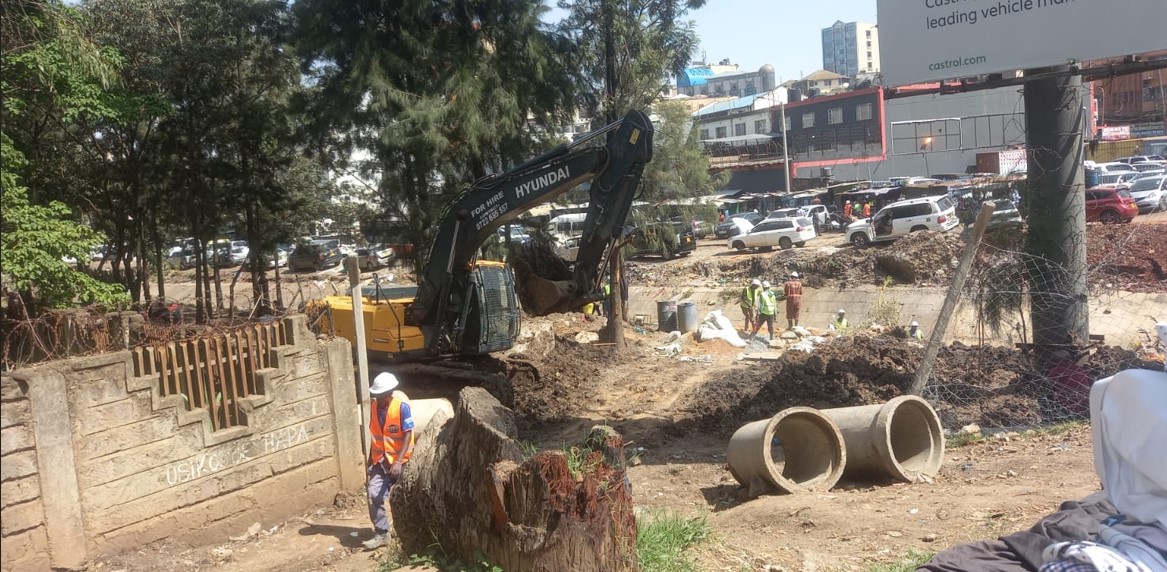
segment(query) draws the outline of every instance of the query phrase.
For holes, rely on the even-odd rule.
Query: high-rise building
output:
[[[845,23],[837,20],[831,27],[822,29],[822,49],[823,69],[849,77],[854,78],[861,74],[876,73],[880,70],[878,28],[875,24],[860,22]]]

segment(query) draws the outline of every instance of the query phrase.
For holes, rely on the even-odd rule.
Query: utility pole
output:
[[[1025,71],[1027,76],[1041,76],[1024,83],[1028,165],[1027,204],[1030,208],[1026,246],[1028,257],[1027,270],[1031,278],[1030,307],[1036,356],[1041,364],[1047,364],[1055,350],[1081,347],[1089,342],[1086,264],[1085,208],[1083,162],[1083,130],[1082,79],[1077,70],[1064,65]]]
[[[783,151],[783,162],[785,189],[786,193],[792,193],[790,175],[789,155],[787,147],[787,123],[785,111],[785,102],[780,102],[780,107]]]

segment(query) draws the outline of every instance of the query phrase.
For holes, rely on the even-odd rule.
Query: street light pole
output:
[[[787,145],[787,126],[785,110],[785,102],[780,102],[780,112],[782,119],[781,123],[783,150],[783,162],[785,189],[787,193],[792,192],[791,186],[790,175],[789,155]]]

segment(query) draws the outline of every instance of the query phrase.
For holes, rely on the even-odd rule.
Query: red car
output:
[[[1101,222],[1107,224],[1130,222],[1138,213],[1138,208],[1132,196],[1125,190],[1106,188],[1094,188],[1085,191],[1086,215],[1086,222]]]

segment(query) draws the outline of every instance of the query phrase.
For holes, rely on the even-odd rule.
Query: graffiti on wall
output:
[[[305,424],[296,425],[221,446],[168,466],[165,472],[165,478],[168,486],[174,486],[192,481],[243,464],[309,441],[309,432]]]

